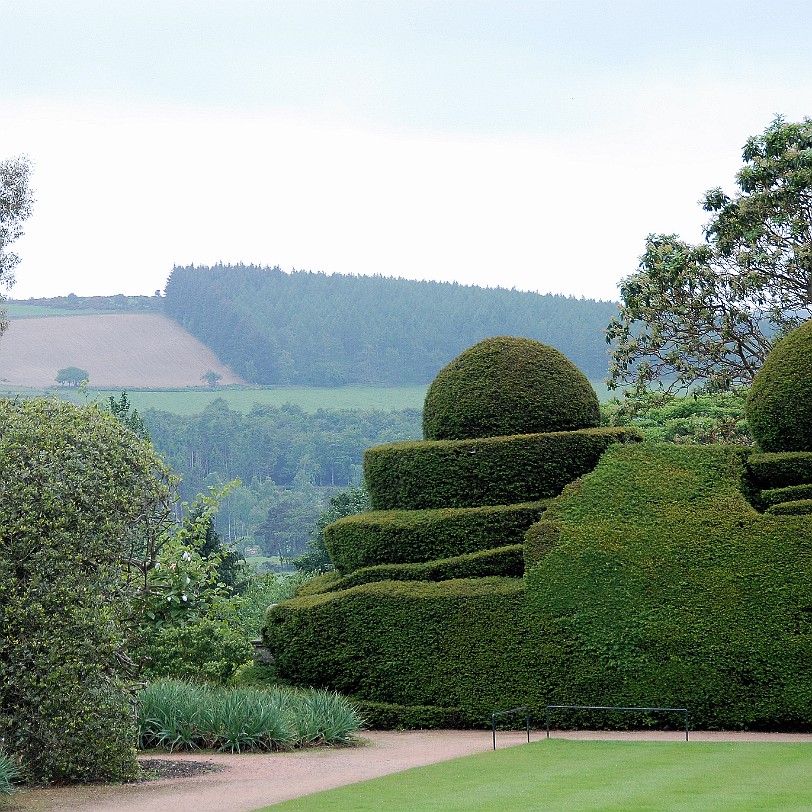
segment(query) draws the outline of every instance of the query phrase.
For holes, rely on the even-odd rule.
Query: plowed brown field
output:
[[[165,388],[202,386],[201,376],[210,369],[222,375],[221,384],[245,383],[219,361],[213,353],[169,318],[156,314],[112,314],[19,319],[12,320],[7,331],[0,339],[0,385],[42,388],[54,386],[57,369],[74,366],[88,371],[90,384],[95,387],[126,388]]]

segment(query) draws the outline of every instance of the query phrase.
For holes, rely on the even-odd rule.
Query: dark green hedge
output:
[[[538,500],[558,494],[567,483],[591,470],[607,447],[614,443],[638,441],[641,437],[634,428],[597,428],[577,431],[453,441],[432,441],[397,443],[367,449],[364,455],[364,473],[373,508],[377,510],[412,510],[449,507],[469,507],[513,504]]]
[[[457,508],[411,511],[375,511],[346,517],[333,522],[324,529],[324,541],[336,569],[344,575],[359,568],[383,564],[396,564],[428,561],[522,542],[526,529],[538,519],[546,506],[546,500],[530,503],[472,508]]]
[[[423,410],[424,438],[428,440],[455,440],[573,430],[598,426],[599,422],[599,402],[594,390],[585,375],[557,349],[531,339],[502,336],[484,340],[466,350],[440,371],[428,389]]]
[[[807,500],[812,499],[812,484],[803,484],[778,488],[768,489],[761,492],[760,497],[765,506],[771,506],[786,502],[791,502],[799,500]]]
[[[767,452],[792,451],[812,451],[812,319],[788,334],[776,344],[754,377],[746,402],[746,417],[752,433],[760,448]]]
[[[575,704],[689,707],[692,726],[712,728],[812,729],[812,681],[808,678],[812,654],[812,518],[758,514],[739,489],[745,472],[742,453],[732,448],[642,444],[612,447],[576,488],[552,502],[541,523],[556,522],[558,542],[526,572],[528,599],[537,612],[551,614],[571,637],[573,648],[563,688]]]
[[[419,705],[409,706],[390,703],[372,702],[366,700],[350,697],[350,701],[356,706],[367,727],[374,730],[410,730],[433,729],[463,729],[472,727],[471,720],[461,708],[449,708],[434,706],[423,706]]]
[[[750,455],[747,461],[747,466],[755,484],[762,489],[770,489],[812,483],[812,453],[806,452],[778,452],[776,453],[755,453]]]
[[[337,581],[330,587],[330,591],[352,588],[361,584],[387,580],[396,581],[439,581],[464,578],[475,578],[491,576],[522,577],[524,569],[524,544],[514,544],[507,546],[435,560],[425,563],[385,564],[358,569]]]
[[[775,504],[768,508],[765,512],[772,515],[779,515],[783,516],[812,514],[812,499],[807,498]]]
[[[522,579],[482,578],[439,582],[380,582],[322,595],[292,599],[269,610],[262,636],[276,659],[279,676],[296,684],[323,687],[372,702],[411,706],[437,706],[462,715],[468,724],[483,724],[494,710],[528,704],[538,706],[565,699],[553,687],[562,683],[569,664],[566,639],[549,618],[533,615],[525,605]]]

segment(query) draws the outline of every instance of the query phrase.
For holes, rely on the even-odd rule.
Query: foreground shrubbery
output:
[[[147,687],[138,698],[138,746],[142,749],[157,747],[179,750],[203,748],[231,752],[276,750],[319,745],[348,745],[356,742],[359,729],[364,724],[357,710],[345,699],[334,693],[272,687],[264,690],[251,688],[226,688],[182,682],[175,680],[162,680]]]
[[[13,791],[13,786],[15,782],[19,777],[19,769],[15,761],[0,749],[0,804],[4,796],[10,795]]]

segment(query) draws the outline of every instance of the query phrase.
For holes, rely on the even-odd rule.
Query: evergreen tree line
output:
[[[266,555],[289,559],[305,551],[319,516],[334,493],[361,482],[363,450],[378,444],[418,438],[422,435],[421,412],[415,409],[398,411],[324,410],[311,414],[292,404],[279,407],[257,404],[246,414],[232,409],[219,397],[197,415],[182,415],[149,409],[140,417],[154,445],[181,478],[180,497],[191,504],[196,494],[237,480],[241,483],[228,492],[216,517],[217,533],[242,551],[255,546]]]
[[[175,267],[168,279],[163,300],[166,313],[215,352],[220,360],[251,383],[266,385],[298,384],[319,386],[428,384],[442,366],[468,347],[485,338],[497,335],[526,336],[552,345],[564,353],[590,378],[605,378],[609,363],[603,331],[618,309],[615,303],[504,289],[380,277],[345,276],[244,265],[211,267]]]

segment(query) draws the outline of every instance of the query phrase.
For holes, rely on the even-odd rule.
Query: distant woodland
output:
[[[617,311],[617,304],[548,294],[381,277],[344,276],[241,265],[174,267],[167,282],[163,304],[166,313],[215,352],[222,362],[250,382],[261,385],[294,384],[321,386],[362,385],[406,385],[430,383],[440,368],[466,348],[484,338],[499,335],[525,336],[553,345],[565,354],[590,378],[606,377],[608,364],[604,330]]]
[[[422,437],[421,410],[379,411],[343,410],[320,410],[312,415],[293,405],[278,407],[256,405],[247,415],[229,408],[224,400],[218,398],[197,415],[180,415],[149,409],[141,416],[155,446],[182,478],[179,495],[189,503],[195,495],[239,479],[241,483],[223,500],[216,527],[223,538],[243,550],[254,546],[266,554],[289,558],[304,552],[318,517],[335,491],[362,481],[362,452],[372,445]]]

